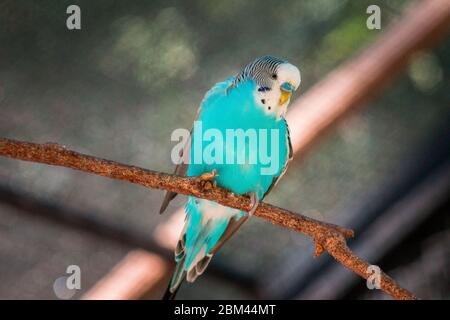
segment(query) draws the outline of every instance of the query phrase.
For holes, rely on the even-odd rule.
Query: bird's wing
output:
[[[268,195],[275,185],[276,185],[286,172],[289,164],[290,162],[293,158],[293,150],[291,142],[290,135],[289,127],[285,119],[282,120],[285,121],[286,129],[286,141],[288,148],[289,152],[288,153],[288,158],[287,158],[282,171],[280,175],[273,178],[272,184],[270,185],[268,189],[263,196],[263,199]]]
[[[182,160],[180,164],[176,165],[174,172],[175,175],[184,176],[186,175],[189,165],[188,161],[190,157],[191,141],[192,130],[191,129],[189,137],[179,155]],[[171,200],[172,200],[177,196],[177,192],[166,191],[165,196],[161,205],[159,213],[161,214],[165,211],[169,204]]]
[[[242,224],[248,220],[249,216],[250,215],[246,214],[237,219],[233,218],[230,219],[226,228],[220,239],[217,242],[211,250],[210,253],[211,255],[217,252],[227,240],[231,238],[231,237],[242,225]]]
[[[197,112],[196,120],[197,120],[202,109],[203,104],[209,99],[227,92],[227,88],[229,87],[232,82],[234,78],[230,78],[225,81],[218,83],[209,90],[205,95],[203,99]],[[180,159],[184,158],[183,162],[175,167],[174,174],[182,176],[186,175],[189,165],[190,154],[191,144],[191,139],[193,131],[191,129],[189,138],[184,146],[180,155]],[[166,209],[171,200],[172,200],[176,197],[177,193],[168,191],[166,193],[159,211],[161,215]]]
[[[241,227],[243,223],[247,221],[249,217],[247,214],[242,216],[237,219],[234,218],[230,219],[228,224],[223,234],[211,251],[210,253],[213,254],[218,251],[227,240]],[[288,167],[289,162],[293,159],[293,150],[290,137],[290,133],[288,125],[285,119],[284,119],[286,126],[286,141],[288,149],[288,156],[282,170],[281,174],[273,179],[272,183],[264,195],[263,198],[267,195],[278,182],[282,177],[285,173]]]

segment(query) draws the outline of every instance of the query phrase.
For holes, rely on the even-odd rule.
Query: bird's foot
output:
[[[199,178],[200,180],[205,181],[210,181],[214,179],[218,174],[216,169],[214,169],[210,172],[207,172],[200,175]]]
[[[214,169],[210,172],[208,172],[204,173],[197,177],[197,179],[202,190],[209,190],[216,186],[217,184],[214,178],[218,176],[217,171],[218,170]]]
[[[255,213],[257,208],[259,204],[259,199],[257,193],[253,192],[249,193],[251,208],[248,212],[248,214],[250,217]]]

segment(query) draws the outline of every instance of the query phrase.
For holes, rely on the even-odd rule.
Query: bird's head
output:
[[[257,103],[266,113],[273,114],[280,118],[285,115],[292,93],[297,90],[301,82],[301,77],[299,69],[295,66],[286,61],[270,56],[263,56],[248,64],[235,78],[235,82],[250,79],[256,81],[255,97]]]

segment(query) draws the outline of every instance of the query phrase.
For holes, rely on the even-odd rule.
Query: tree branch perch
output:
[[[150,188],[162,189],[186,195],[190,195],[214,201],[226,206],[247,211],[251,208],[250,199],[245,196],[238,196],[220,187],[204,188],[199,178],[193,177],[184,177],[163,173],[123,164],[75,152],[53,143],[39,144],[0,138],[0,156],[22,160],[60,166],[91,173],[114,179],[124,180]],[[348,248],[345,239],[353,236],[353,231],[339,226],[320,221],[265,203],[260,203],[256,211],[255,215],[277,225],[297,231],[311,237],[316,246],[315,255],[319,256],[325,250],[340,263],[365,279],[372,275],[366,271],[370,264],[357,256]],[[386,274],[381,272],[381,289],[388,294],[397,299],[417,299],[414,295],[400,286]]]

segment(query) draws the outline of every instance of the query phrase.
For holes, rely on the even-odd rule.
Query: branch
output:
[[[250,210],[251,206],[250,199],[245,196],[238,196],[218,186],[206,188],[199,177],[184,177],[163,173],[123,164],[75,152],[53,143],[39,144],[0,138],[0,156],[22,160],[60,166],[91,173],[114,179],[124,180],[150,188],[161,189],[215,201],[225,206],[246,211]],[[256,211],[255,215],[277,225],[282,226],[303,233],[311,238],[315,244],[315,257],[326,251],[342,264],[366,280],[371,274],[366,271],[370,264],[357,256],[348,248],[345,238],[353,237],[353,231],[339,226],[323,222],[265,203],[260,203]],[[398,285],[391,277],[381,272],[381,289],[396,299],[417,299],[414,295]]]

